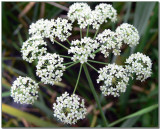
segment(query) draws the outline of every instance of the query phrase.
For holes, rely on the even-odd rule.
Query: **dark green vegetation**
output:
[[[46,85],[40,85],[39,98],[34,105],[25,105],[15,104],[10,96],[10,88],[14,80],[19,76],[28,76],[39,82],[39,78],[35,76],[35,70],[36,62],[30,64],[27,62],[22,60],[20,50],[23,42],[29,37],[28,32],[28,28],[31,23],[34,22],[40,18],[46,18],[48,19],[60,17],[65,17],[67,13],[66,8],[56,7],[50,3],[30,2],[32,3],[24,2],[3,2],[2,7],[2,79],[2,127],[42,127],[67,126],[69,125],[64,125],[56,120],[53,116],[52,106],[57,96],[59,96],[66,91],[72,93],[77,80],[80,64],[76,65],[68,69],[63,76],[63,81],[54,86]],[[104,59],[102,54],[98,53],[95,59],[96,61],[111,62],[115,61],[118,64],[123,64],[126,58],[132,53],[138,52],[138,51],[143,53],[150,57],[153,63],[153,68],[152,66],[153,73],[151,77],[144,82],[131,80],[127,88],[127,91],[118,98],[111,97],[104,97],[99,90],[99,86],[96,81],[98,75],[95,70],[92,69],[87,66],[96,91],[97,91],[98,97],[103,108],[106,118],[108,122],[107,126],[118,127],[158,127],[158,51],[158,3],[152,2],[140,2],[134,3],[128,2],[124,3],[116,2],[115,3],[111,3],[118,12],[118,20],[115,24],[108,22],[107,24],[103,24],[100,30],[101,32],[106,28],[114,30],[119,25],[124,22],[134,25],[138,30],[141,36],[139,45],[135,48],[130,48],[127,46],[122,47],[122,54],[116,58],[111,55],[108,59]],[[85,119],[72,126],[80,127],[103,127],[104,123],[99,110],[86,78],[84,70],[82,70],[79,84],[76,93],[84,98],[89,112]],[[53,53],[55,52],[61,54],[66,55],[66,50],[55,44],[48,43],[48,51]],[[75,29],[78,27],[75,23],[74,28],[75,30],[73,34],[69,39],[70,41],[73,39],[80,38],[79,30]],[[91,62],[94,67],[98,69],[104,65]],[[68,8],[71,3],[61,2],[59,4]],[[99,3],[95,3],[88,3],[93,9]],[[95,32],[90,30],[89,36],[93,37]],[[70,62],[70,59],[65,58],[65,62]],[[83,35],[85,35],[87,31],[83,30]],[[68,44],[64,42],[67,47]]]

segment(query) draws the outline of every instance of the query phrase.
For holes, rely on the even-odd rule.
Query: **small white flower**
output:
[[[88,37],[85,37],[80,40],[82,41],[78,40],[75,40],[71,42],[71,46],[69,50],[68,49],[68,54],[72,53],[73,54],[74,54],[72,58],[71,58],[74,62],[79,61],[83,64],[85,61],[86,63],[89,57],[93,59],[94,59],[95,55],[95,54],[92,53],[97,49],[99,45],[96,40],[92,40],[92,39]]]
[[[137,46],[135,45],[139,44],[139,39],[140,39],[138,31],[134,26],[127,23],[125,23],[121,24],[118,28],[117,26],[116,33],[119,34],[117,35],[121,37],[124,43],[129,45],[130,47]]]
[[[54,54],[47,53],[45,56],[41,56],[36,67],[37,68],[36,73],[37,76],[40,77],[42,82],[44,82],[44,84],[49,84],[54,85],[55,82],[58,82],[62,80],[61,78],[63,75],[63,71],[65,70],[65,66],[61,63],[63,63],[63,58],[62,58],[58,55],[54,53]]]
[[[115,97],[119,96],[121,92],[125,92],[126,91],[126,87],[128,83],[129,79],[125,70],[122,66],[119,66],[115,64],[108,64],[108,65],[102,68],[100,68],[99,72],[98,70],[99,76],[97,80],[97,84],[98,83],[103,80],[104,84],[100,86],[100,89],[105,96],[112,95]]]
[[[103,53],[105,58],[109,56],[109,51],[112,50],[112,53],[115,55],[120,55],[121,50],[120,49],[122,45],[122,39],[119,37],[118,37],[116,33],[108,29],[105,30],[101,33],[98,35],[96,39],[97,39],[98,43],[100,43],[99,47],[100,46],[101,53]]]
[[[35,81],[28,77],[23,77],[19,76],[17,79],[17,80],[14,81],[12,86],[11,89],[11,97],[13,97],[15,103],[16,102],[22,104],[33,104],[36,99],[37,101],[38,95],[38,87],[39,89],[38,83],[35,82]]]
[[[137,52],[138,53],[133,54],[127,59],[125,63],[126,63],[126,70],[130,76],[135,73],[137,77],[136,78],[137,80],[141,80],[141,82],[145,80],[146,79],[151,76],[152,72],[151,73],[152,69],[151,71],[152,64],[151,59],[147,56],[141,53]]]
[[[84,103],[84,99],[80,100],[81,99],[77,96],[79,95],[72,94],[70,97],[69,95],[66,91],[65,93],[61,95],[63,96],[57,97],[56,103],[53,104],[54,116],[58,118],[61,121],[66,124],[73,124],[77,123],[78,120],[83,119],[84,119],[87,112],[87,108],[86,110]]]
[[[41,36],[35,35],[31,37],[26,41],[24,42],[22,48],[21,47],[22,56],[23,60],[25,60],[29,62],[30,63],[31,63],[36,59],[37,59],[41,56],[45,54],[47,50],[48,49],[43,46],[47,46],[47,45],[46,41],[45,43]]]

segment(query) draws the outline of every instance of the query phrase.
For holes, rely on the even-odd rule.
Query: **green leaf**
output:
[[[56,125],[55,125],[49,121],[46,121],[39,118],[31,114],[21,111],[6,104],[3,104],[2,102],[2,112],[5,113],[6,113],[20,119],[24,118],[25,120],[37,126],[44,127],[56,127]]]

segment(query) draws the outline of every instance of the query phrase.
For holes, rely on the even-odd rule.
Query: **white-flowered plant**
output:
[[[139,44],[139,39],[140,39],[138,31],[134,26],[127,23],[125,23],[121,24],[118,28],[117,26],[116,32],[122,39],[124,43],[130,46],[130,47],[137,46],[135,45]]]
[[[138,52],[138,53],[133,54],[127,59],[125,63],[126,63],[126,70],[130,76],[133,76],[133,74],[136,74],[136,78],[137,80],[141,80],[141,82],[145,80],[151,76],[152,72],[151,73],[152,69],[151,71],[152,64],[151,59],[147,56],[143,54]]]
[[[85,61],[86,63],[89,57],[93,59],[94,59],[95,55],[93,52],[97,49],[99,45],[96,40],[94,40],[88,37],[84,37],[83,39],[80,40],[82,41],[78,40],[74,40],[71,42],[71,46],[69,50],[68,51],[69,55],[71,52],[73,55],[73,57],[71,58],[74,62],[78,61],[83,64]]]
[[[103,81],[103,83],[100,87],[100,89],[105,96],[112,95],[115,97],[119,96],[121,92],[125,92],[126,90],[126,89],[129,79],[125,70],[123,67],[115,64],[108,64],[108,65],[102,68],[100,68],[99,72],[98,70],[99,75],[97,81],[98,84],[101,81]]]
[[[13,84],[11,88],[11,97],[13,97],[14,101],[21,104],[32,104],[37,100],[38,96],[38,87],[39,89],[38,83],[35,82],[35,81],[28,77],[23,77],[19,76],[13,83]]]
[[[41,78],[41,81],[45,84],[49,84],[54,85],[55,82],[58,82],[62,80],[61,78],[63,75],[63,71],[65,70],[65,66],[61,63],[63,63],[63,58],[62,58],[58,55],[54,53],[54,54],[47,53],[45,56],[41,56],[41,58],[40,58],[36,67],[37,68],[36,73],[37,76]]]
[[[54,114],[54,116],[58,118],[61,121],[66,124],[73,124],[77,123],[78,120],[83,119],[84,119],[87,112],[87,108],[86,110],[84,103],[84,99],[81,99],[77,96],[79,95],[72,94],[70,97],[69,95],[66,91],[65,93],[61,95],[63,96],[57,97],[56,101],[57,102],[53,104]]]
[[[21,47],[22,56],[23,60],[25,60],[29,62],[30,63],[31,63],[35,60],[39,58],[39,57],[43,55],[47,52],[47,47],[46,49],[47,44],[43,39],[42,37],[38,35],[35,35],[31,37],[26,41],[24,42],[22,48]]]
[[[117,12],[111,5],[104,3],[97,5],[93,11],[87,3],[73,3],[69,8],[68,15],[68,20],[61,18],[47,20],[41,19],[34,23],[30,24],[29,30],[30,38],[26,41],[23,44],[21,51],[23,59],[31,63],[35,60],[36,66],[36,75],[41,78],[41,82],[37,83],[29,77],[19,77],[13,84],[11,88],[11,95],[15,102],[19,102],[22,104],[33,104],[38,97],[38,84],[41,83],[52,85],[54,85],[61,81],[65,71],[72,66],[80,63],[80,68],[76,84],[72,95],[66,92],[59,97],[53,105],[54,115],[59,120],[66,124],[75,124],[79,119],[84,119],[87,112],[85,105],[84,99],[82,99],[77,95],[75,93],[79,82],[82,69],[83,68],[95,99],[99,108],[101,114],[105,124],[106,122],[105,117],[100,104],[89,73],[86,64],[95,70],[99,75],[96,83],[100,83],[100,89],[103,95],[106,96],[113,95],[111,96],[118,97],[122,93],[126,92],[127,87],[129,79],[133,79],[135,73],[136,75],[136,79],[143,81],[151,76],[151,71],[152,63],[149,57],[141,53],[132,54],[126,61],[124,65],[118,65],[114,63],[111,64],[94,60],[96,53],[101,52],[104,58],[112,56],[111,52],[115,56],[120,56],[121,52],[122,45],[125,44],[129,45],[131,47],[136,46],[139,42],[140,37],[138,31],[134,26],[127,23],[124,23],[118,26],[116,30],[112,30],[104,28],[104,31],[98,34],[101,25],[109,21],[116,22],[117,18]],[[68,55],[61,55],[54,53],[47,53],[47,42],[44,41],[50,41],[53,45],[57,44],[66,49]],[[80,29],[80,34],[79,39],[68,40],[68,37],[72,35],[71,31],[72,31],[74,21],[76,24],[77,22]],[[98,70],[89,63],[94,63],[103,64],[106,65]],[[94,36],[88,36],[90,26],[95,30]],[[64,63],[64,58],[67,58],[71,60],[71,62]],[[85,36],[82,29],[87,29]],[[69,47],[64,46],[67,41]]]
[[[98,38],[96,38],[99,44],[101,53],[103,53],[105,58],[109,56],[110,51],[115,55],[120,55],[121,50],[120,49],[122,45],[122,39],[117,35],[118,34],[108,29],[107,29],[105,30],[96,37]]]

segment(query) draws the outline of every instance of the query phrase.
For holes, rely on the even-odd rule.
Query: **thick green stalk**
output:
[[[60,55],[60,57],[68,58],[72,58],[70,56]]]
[[[80,37],[82,40],[82,29],[80,27]]]
[[[90,64],[86,62],[86,64],[96,71],[97,73],[98,71],[95,67]]]
[[[78,76],[77,80],[73,93],[74,94],[77,88],[79,81],[82,69],[82,65],[84,64],[81,64]]]
[[[71,45],[70,41],[67,39],[65,40]]]
[[[76,62],[66,67],[65,69],[67,69],[73,66],[79,62]]]
[[[69,49],[57,41],[55,40],[54,40],[56,43],[67,50]]]
[[[93,38],[94,40],[96,38],[97,34],[99,31],[100,27],[99,27],[96,32]]]
[[[88,24],[87,30],[86,37],[88,37],[89,30],[89,26]]]
[[[107,65],[108,63],[97,61],[92,60],[88,60],[89,62],[93,62],[94,63]]]
[[[100,103],[97,95],[92,81],[89,74],[86,64],[83,64],[83,66],[87,79],[89,83],[89,87],[90,86],[92,92],[97,104],[100,111],[101,116],[104,122],[104,125],[106,128],[108,123],[106,119],[103,111]]]
[[[98,49],[92,53],[95,54],[101,51],[99,50],[101,49]]]
[[[68,65],[73,63],[75,62],[69,62],[67,63],[62,64],[64,65]]]

